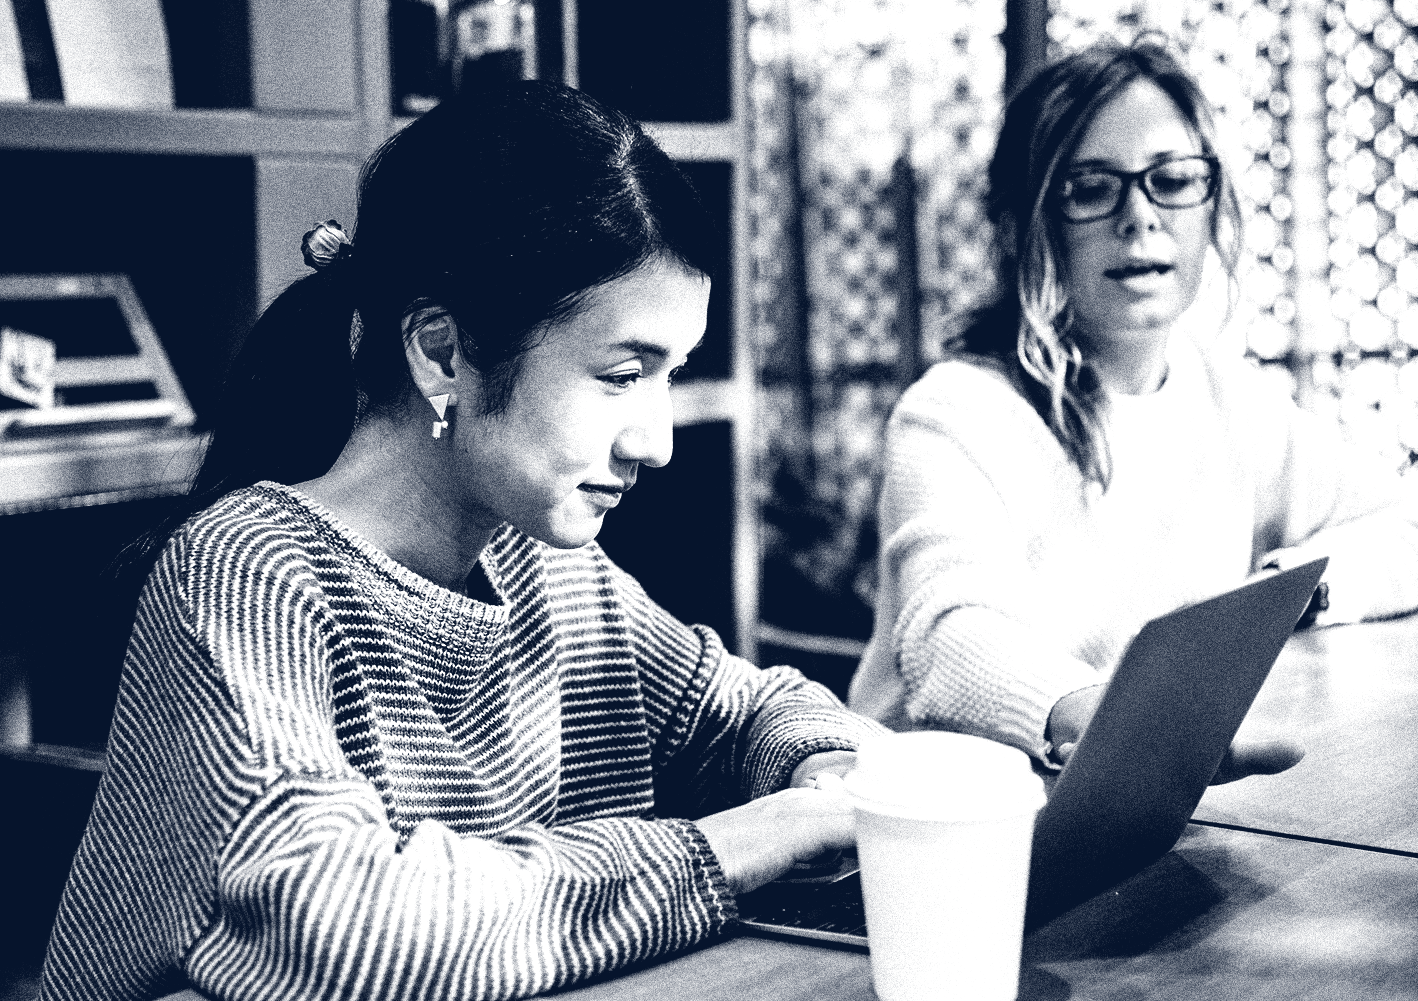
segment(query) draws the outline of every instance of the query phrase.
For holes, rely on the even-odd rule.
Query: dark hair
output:
[[[949,347],[1003,361],[1015,374],[1024,393],[1086,477],[1107,487],[1111,477],[1111,462],[1099,417],[1101,389],[1072,332],[1072,313],[1058,267],[1063,255],[1062,224],[1048,201],[1056,179],[1101,108],[1137,80],[1150,80],[1168,95],[1199,138],[1205,155],[1218,155],[1212,109],[1196,83],[1157,35],[1145,35],[1129,46],[1105,40],[1046,66],[1010,100],[989,172],[988,215],[995,226],[1000,259],[1000,299],[985,308]],[[1212,242],[1234,287],[1242,224],[1233,182],[1223,162],[1212,220]]]
[[[519,361],[550,325],[574,317],[591,291],[659,258],[712,277],[713,227],[687,179],[635,121],[576,90],[540,82],[523,82],[445,101],[383,144],[368,160],[360,176],[358,217],[349,251],[331,265],[294,282],[262,313],[231,368],[213,424],[213,439],[187,496],[169,519],[125,553],[124,562],[146,565],[179,522],[229,491],[266,479],[292,483],[325,474],[343,449],[360,414],[399,399],[411,381],[404,353],[404,324],[446,314],[457,324],[460,351],[486,378],[488,412],[503,409],[515,387]]]

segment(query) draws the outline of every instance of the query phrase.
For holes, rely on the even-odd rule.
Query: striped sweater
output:
[[[178,530],[143,591],[124,666],[105,775],[52,932],[41,989],[43,998],[151,998],[189,984],[213,998],[507,998],[527,996],[702,941],[734,919],[736,906],[708,843],[688,819],[780,789],[808,753],[849,748],[876,728],[790,668],[759,669],[726,653],[712,630],[685,627],[659,608],[595,546],[559,552],[505,526],[485,549],[481,563],[503,603],[491,606],[438,587],[384,556],[295,490],[267,482],[231,495]]]

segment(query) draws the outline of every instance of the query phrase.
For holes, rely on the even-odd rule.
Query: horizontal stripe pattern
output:
[[[390,560],[292,489],[261,483],[224,499],[176,533],[145,587],[130,643],[110,738],[110,761],[54,927],[42,985],[44,998],[132,999],[158,997],[189,982],[213,998],[509,998],[529,996],[702,941],[732,921],[736,909],[708,843],[687,819],[780,788],[798,761],[815,750],[851,747],[875,728],[789,668],[761,671],[725,652],[712,630],[686,627],[660,609],[595,546],[559,552],[504,526],[483,553],[483,569],[504,601],[490,606],[437,587]]]

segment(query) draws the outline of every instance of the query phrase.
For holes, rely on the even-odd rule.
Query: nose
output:
[[[619,461],[641,463],[653,467],[662,467],[670,461],[673,449],[673,414],[668,385],[659,385],[646,392],[641,402],[616,438],[612,454]]]
[[[1119,235],[1129,235],[1141,231],[1151,231],[1160,227],[1161,219],[1157,208],[1148,198],[1142,187],[1141,178],[1132,180],[1124,196],[1124,203],[1116,218]]]

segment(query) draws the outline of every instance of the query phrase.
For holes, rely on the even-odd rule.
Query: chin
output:
[[[602,518],[598,517],[585,523],[573,525],[549,526],[542,532],[528,532],[540,541],[554,548],[567,550],[580,548],[595,540],[602,527]]]
[[[1105,322],[1097,324],[1093,329],[1110,330],[1120,332],[1128,340],[1151,340],[1155,338],[1168,336],[1172,326],[1181,312],[1168,308],[1131,311],[1121,311],[1106,318]]]

